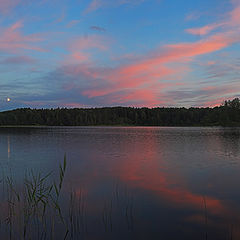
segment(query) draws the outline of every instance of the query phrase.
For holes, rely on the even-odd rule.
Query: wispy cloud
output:
[[[204,35],[208,34],[214,30],[224,25],[223,23],[214,23],[216,24],[212,24],[204,26],[199,28],[195,28],[187,29],[186,32],[187,32],[194,35]]]
[[[12,52],[10,53],[20,52],[24,50],[45,51],[45,50],[37,46],[36,43],[41,41],[43,40],[40,36],[36,34],[32,34],[26,35],[21,32],[21,28],[22,29],[24,25],[22,21],[18,21],[9,27],[1,29],[0,38],[0,52]]]
[[[234,1],[234,6],[233,10],[224,17],[226,19],[221,20],[218,22],[206,25],[201,27],[186,29],[186,33],[187,32],[194,35],[204,35],[208,34],[214,30],[219,30],[219,28],[222,28],[223,31],[229,30],[229,28],[238,27],[239,29],[240,25],[240,2],[238,1]]]
[[[215,35],[210,38],[193,43],[183,43],[172,45],[168,45],[164,46],[153,54],[151,51],[148,56],[144,56],[142,60],[141,58],[134,62],[106,72],[107,75],[101,76],[95,73],[96,76],[111,83],[108,88],[101,89],[100,87],[84,91],[83,94],[92,97],[102,96],[125,89],[137,89],[144,86],[146,90],[147,88],[146,84],[156,86],[161,91],[163,87],[169,86],[166,84],[160,84],[160,82],[168,77],[177,75],[186,71],[186,68],[181,63],[192,61],[193,58],[202,55],[220,50],[235,42],[237,39],[222,35]],[[181,66],[173,68],[166,66],[171,63],[179,63]]]
[[[64,65],[69,64],[80,64],[88,62],[91,60],[91,56],[90,52],[91,50],[100,51],[106,51],[109,47],[109,41],[107,38],[92,34],[94,35],[76,37],[76,38],[70,40],[67,48],[70,53],[63,61]]]

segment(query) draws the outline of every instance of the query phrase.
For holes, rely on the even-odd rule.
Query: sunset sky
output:
[[[51,0],[0,0],[0,111],[21,107],[43,108],[60,107],[90,107],[113,106],[130,106],[139,107],[174,106],[178,107],[213,106],[221,104],[223,100],[240,96],[240,0],[184,0]]]

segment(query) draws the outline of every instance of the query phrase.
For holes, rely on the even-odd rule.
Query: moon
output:
[[[12,101],[11,100],[8,96],[7,101],[8,102]]]

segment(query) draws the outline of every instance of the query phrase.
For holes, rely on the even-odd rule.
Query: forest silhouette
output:
[[[200,108],[175,108],[163,107],[149,108],[119,107],[87,108],[72,108],[40,109],[22,108],[9,111],[0,112],[0,125],[4,126],[9,125],[35,125],[58,126],[100,126],[104,125],[129,126],[240,126],[240,101],[239,97],[234,99],[225,101],[222,105],[212,108],[208,107]]]

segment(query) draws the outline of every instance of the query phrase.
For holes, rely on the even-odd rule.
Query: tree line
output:
[[[90,126],[111,125],[134,126],[240,126],[240,98],[234,98],[236,99],[225,101],[222,105],[212,108],[208,107],[202,108],[174,108],[164,107],[148,108],[118,107],[88,108],[73,108],[69,109],[65,108],[47,109],[38,109],[24,108],[8,111],[0,112],[0,125],[36,125],[59,126]]]

